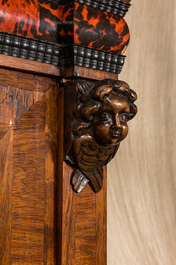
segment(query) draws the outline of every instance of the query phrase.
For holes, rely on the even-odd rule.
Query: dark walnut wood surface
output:
[[[56,77],[60,76],[61,72],[61,70],[59,66],[56,66],[49,64],[33,61],[28,60],[5,55],[1,54],[0,55],[0,63],[1,67],[8,68],[13,70],[17,70],[30,73],[35,73],[47,76],[51,76]]]
[[[0,170],[0,235],[0,264],[4,265],[17,264],[49,264],[54,264],[55,256],[56,228],[55,230],[55,186],[57,158],[57,132],[58,128],[57,117],[57,106],[58,88],[55,80],[38,76],[30,75],[8,70],[0,69]]]
[[[88,184],[83,191],[79,194],[75,193],[72,188],[70,184],[70,177],[74,171],[69,166],[64,163],[63,166],[63,198],[64,198],[62,206],[62,220],[60,228],[62,227],[62,232],[60,231],[59,235],[59,241],[61,244],[59,250],[60,264],[69,265],[107,265],[106,254],[106,250],[107,246],[106,244],[107,238],[106,223],[107,219],[106,198],[107,183],[106,180],[106,168],[104,168],[104,185],[102,190],[98,193],[94,193]]]
[[[97,185],[95,179],[92,180],[89,171],[78,167],[80,163],[79,157],[74,155],[76,163],[70,166],[71,156],[71,149],[66,156],[70,159],[65,163],[64,147],[65,131],[64,119],[65,119],[64,107],[70,104],[64,93],[64,82],[70,80],[76,80],[80,79],[84,82],[83,87],[88,80],[92,82],[109,82],[103,79],[118,79],[118,75],[121,71],[125,60],[124,53],[128,45],[130,37],[128,26],[123,18],[130,7],[129,0],[114,0],[110,1],[98,0],[16,0],[3,0],[0,4],[0,125],[0,264],[5,265],[107,265],[106,254],[107,229],[106,196],[107,185],[106,160],[106,155],[98,154],[99,160],[102,160],[99,181]],[[75,165],[80,169],[87,173],[89,182],[79,194],[74,191],[71,183],[71,179],[74,187],[74,169]],[[101,128],[104,120],[97,116],[91,125],[92,133],[92,140],[96,139],[98,145],[98,152],[106,152],[106,148],[101,149],[99,146],[107,146],[96,127]],[[98,101],[103,101],[103,107],[99,109],[99,114],[106,109],[107,113],[111,112],[113,104],[108,104],[106,99],[99,98]],[[105,122],[111,127],[115,117],[122,117],[121,113],[114,111],[114,115],[110,114]],[[88,156],[90,149],[83,148],[86,154],[86,163],[92,162]],[[120,102],[116,95],[110,95],[112,102]],[[111,138],[118,138],[118,133],[114,131]],[[109,137],[109,128],[105,135]],[[74,146],[79,147],[79,142]],[[82,155],[81,162],[85,159]],[[92,142],[91,148],[95,147]],[[83,147],[85,142],[81,142]],[[97,121],[101,120],[101,124]]]
[[[73,1],[61,0],[24,0],[20,1],[6,0],[0,4],[1,13],[0,22],[0,159],[0,264],[7,265],[106,265],[106,243],[107,239],[106,230],[106,199],[107,177],[105,164],[102,164],[103,185],[98,193],[94,193],[88,183],[80,194],[74,193],[71,183],[73,168],[63,162],[64,158],[64,102],[64,79],[76,79],[81,78],[98,80],[109,79],[117,79],[125,60],[124,52],[129,42],[129,32],[127,24],[123,18],[130,6],[130,0],[105,2],[101,0],[77,0]],[[58,85],[60,77],[63,81]]]
[[[84,191],[79,195],[73,191],[70,181],[73,169],[63,162],[63,88],[59,89],[55,79],[0,68],[0,185],[0,265],[15,265],[19,264],[28,265],[32,264],[39,265],[71,264],[106,265],[106,169],[104,173],[104,185],[102,190],[96,195],[87,184]]]

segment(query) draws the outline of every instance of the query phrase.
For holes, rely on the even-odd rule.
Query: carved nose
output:
[[[116,130],[121,131],[122,129],[120,122],[119,116],[117,115],[116,117],[115,115],[114,122],[111,127],[114,131]]]

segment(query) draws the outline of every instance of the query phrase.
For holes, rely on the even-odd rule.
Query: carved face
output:
[[[99,110],[94,116],[92,121],[92,125],[95,139],[98,144],[103,146],[110,145],[115,145],[121,141],[127,136],[128,130],[127,122],[128,120],[128,116],[130,112],[130,108],[128,99],[124,96],[117,96],[115,92],[109,94],[107,98],[103,99],[103,101]]]

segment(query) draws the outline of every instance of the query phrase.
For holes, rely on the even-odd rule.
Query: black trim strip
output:
[[[67,67],[75,64],[76,65],[82,67],[90,68],[92,69],[104,71],[114,73],[120,73],[124,64],[126,56],[122,55],[119,55],[115,53],[110,52],[106,52],[94,49],[76,45],[75,46],[69,47],[65,47],[63,50],[63,59],[64,57],[63,63],[64,67]]]
[[[125,15],[128,11],[131,5],[132,4],[119,0],[74,0],[45,0],[46,2],[55,3],[62,5],[65,5],[70,4],[76,2],[104,11],[111,13],[120,17],[124,17]],[[39,1],[40,3],[40,0]]]
[[[110,52],[106,52],[94,49],[81,46],[75,45],[64,47],[41,41],[32,39],[26,37],[18,36],[2,32],[0,32],[0,54],[31,60],[63,67],[63,68],[73,66],[75,65],[88,68],[114,73],[120,73],[122,69],[125,60],[125,56]]]
[[[61,47],[56,45],[51,44],[46,42],[34,39],[31,39],[26,37],[18,36],[2,32],[0,32],[0,54],[31,60],[54,65],[58,66],[60,62],[59,58],[61,55]]]
[[[96,8],[102,11],[107,11],[105,12],[111,13],[120,17],[124,17],[128,10],[131,5],[131,4],[118,0],[112,0],[108,1],[104,0],[76,0],[74,1],[81,3],[79,4],[84,4],[90,6],[94,8]]]

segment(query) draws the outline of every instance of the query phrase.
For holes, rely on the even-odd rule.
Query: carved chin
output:
[[[120,142],[122,137],[122,136],[117,133],[113,133],[111,134],[110,135],[110,136],[112,144],[116,144]],[[109,144],[111,144],[110,142]]]
[[[128,130],[123,131],[125,132],[121,131],[123,132],[114,131],[110,131],[110,132],[105,134],[104,132],[104,135],[101,131],[101,133],[97,132],[99,133],[94,133],[94,138],[95,142],[96,142],[101,146],[116,145],[122,141],[127,135],[128,134]]]
[[[129,132],[122,134],[123,133],[113,132],[111,134],[110,132],[111,144],[109,141],[109,145],[114,145],[119,143],[126,138],[126,137],[128,133]]]
[[[95,141],[101,146],[115,145],[119,143],[121,140],[121,136],[113,134],[112,135],[110,134],[108,138],[102,138],[104,137],[100,138],[95,138]]]

